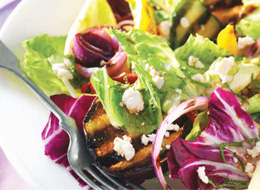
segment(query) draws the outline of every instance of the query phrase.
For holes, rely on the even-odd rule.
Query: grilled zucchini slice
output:
[[[88,150],[90,151],[97,165],[110,174],[110,175],[122,178],[133,179],[147,179],[151,178],[155,176],[154,169],[152,163],[151,157],[152,147],[152,142],[146,146],[141,143],[141,137],[133,137],[128,133],[120,129],[117,129],[112,126],[106,113],[99,99],[96,99],[93,104],[91,108],[87,114],[84,120],[84,129],[86,137],[86,142]],[[114,140],[116,136],[121,138],[125,135],[130,136],[132,139],[132,144],[135,149],[135,155],[132,160],[128,161],[123,157],[120,156],[113,150],[114,146]],[[165,138],[165,143],[169,144],[183,134],[181,130],[177,133],[173,133],[167,138]],[[161,163],[163,166],[164,170],[167,170],[166,157],[166,150],[161,156]]]
[[[176,7],[173,15],[171,31],[170,36],[170,44],[172,49],[175,49],[180,46],[184,44],[190,35],[191,34],[195,35],[196,33],[210,39],[215,39],[217,35],[221,28],[221,26],[218,20],[211,13],[203,3],[199,0],[182,0]]]

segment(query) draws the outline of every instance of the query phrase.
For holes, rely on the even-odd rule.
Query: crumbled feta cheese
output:
[[[227,75],[225,75],[219,74],[219,78],[220,78],[223,84],[231,82],[233,80],[233,76]]]
[[[148,71],[149,68],[149,64],[146,64],[145,67]]]
[[[141,141],[143,145],[144,143],[145,147],[149,142],[149,137],[145,136],[147,135],[142,135]]]
[[[125,103],[121,102],[120,101],[119,106],[123,107],[125,105],[123,104]]]
[[[182,17],[180,20],[180,23],[183,28],[188,28],[190,25],[189,21],[186,17]]]
[[[171,69],[171,65],[167,64],[165,64],[165,68],[166,70],[170,70]]]
[[[166,131],[164,136],[168,138],[170,135],[171,134],[167,131]]]
[[[256,144],[256,145],[253,149],[249,150],[251,149],[247,149],[247,153],[253,157],[254,158],[260,155],[260,142],[259,140]]]
[[[234,57],[227,57],[229,58],[224,58],[220,61],[215,63],[214,73],[219,75],[220,78],[223,84],[226,83],[231,82],[233,80],[233,76],[228,75],[228,73],[232,68],[235,63]]]
[[[181,67],[183,68],[181,69],[186,70],[186,67],[184,66]]]
[[[252,177],[253,175],[254,170],[255,168],[253,164],[251,163],[247,163],[247,165],[245,167],[245,172],[249,175],[247,176]]]
[[[144,135],[142,135],[141,141],[143,145],[144,143],[145,147],[149,142],[153,142],[155,138],[156,134],[149,134],[148,136]]]
[[[123,139],[122,139],[118,137],[117,136],[114,140],[114,148],[113,148],[117,153],[117,154],[122,156],[126,158],[127,161],[131,160],[134,156],[135,154],[135,150],[132,144],[131,143],[131,137],[129,137],[125,135],[124,134]]]
[[[197,170],[198,175],[202,182],[206,184],[210,183],[209,182],[209,179],[206,175],[205,171],[205,167],[203,165],[201,168],[200,166]]]
[[[154,67],[152,68],[150,68],[150,75],[153,77],[159,76],[161,74],[159,72],[154,69]]]
[[[223,58],[221,61],[217,62],[216,62],[214,70],[214,73],[218,74],[227,75],[230,70],[232,69],[233,65],[235,65],[235,61],[234,57],[229,57],[227,58]]]
[[[201,82],[205,81],[204,80],[204,78],[202,74],[196,74],[191,77],[191,78],[196,81]]]
[[[156,76],[151,79],[155,82],[157,88],[160,89],[161,89],[164,83],[164,78],[159,76]]]
[[[239,37],[238,40],[238,48],[241,49],[245,48],[246,47],[254,44],[256,42],[252,39],[254,38],[252,38],[248,35],[245,37]]]
[[[122,99],[123,102],[126,106],[130,113],[134,113],[137,114],[144,109],[144,103],[142,98],[142,94],[137,90],[132,89],[134,88],[128,88],[124,93]]]
[[[179,132],[180,126],[176,124],[167,124],[168,126],[167,125],[167,130],[171,131],[172,130],[177,132],[178,130]]]
[[[73,79],[73,76],[71,72],[70,73],[70,69],[69,71],[64,63],[55,63],[57,64],[53,64],[52,67],[53,72],[58,76],[58,77],[63,78],[63,77],[67,79]]]
[[[165,146],[167,150],[169,150],[171,146],[172,145],[167,145]]]
[[[236,164],[238,162],[238,158],[237,157],[233,157],[233,160]]]
[[[160,23],[158,27],[159,33],[159,34],[165,38],[167,39],[165,40],[169,40],[170,33],[170,29],[171,25],[169,21],[164,21]]]
[[[178,94],[182,94],[182,90],[180,89],[175,89],[175,90]]]
[[[200,69],[205,68],[205,65],[202,63],[201,62],[199,59],[199,58],[193,56],[189,56],[188,62],[189,66]]]
[[[148,135],[149,139],[150,142],[154,142],[154,141],[156,134],[150,134]]]
[[[150,75],[152,76],[152,80],[153,80],[155,84],[158,89],[161,89],[164,83],[164,78],[162,77],[160,77],[160,73],[157,71],[155,69],[152,65],[150,68]]]

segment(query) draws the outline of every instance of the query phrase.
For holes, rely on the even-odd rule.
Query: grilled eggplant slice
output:
[[[151,158],[152,146],[152,142],[146,146],[141,143],[141,137],[133,137],[125,131],[116,128],[112,126],[106,113],[99,99],[95,99],[91,108],[87,114],[84,120],[84,132],[85,130],[87,148],[91,153],[98,166],[104,170],[111,175],[122,178],[143,180],[151,178],[155,176]],[[127,162],[124,157],[120,156],[113,150],[114,146],[114,140],[116,136],[121,138],[125,135],[132,137],[132,143],[136,153],[133,159]],[[170,134],[170,136],[164,140],[165,144],[169,144],[176,139],[182,134],[182,129],[178,132]],[[161,156],[161,163],[164,169],[167,170],[166,155],[166,150]]]

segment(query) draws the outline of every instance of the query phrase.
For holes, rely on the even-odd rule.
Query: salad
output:
[[[164,180],[163,172],[169,170],[171,179],[180,178],[187,189],[251,188],[255,178],[254,176],[259,158],[259,138],[258,125],[254,120],[259,116],[259,36],[258,27],[259,1],[190,1],[186,0],[170,1],[144,0],[140,1],[130,0],[125,1],[101,0],[92,1],[87,0],[67,36],[53,37],[46,34],[38,36],[23,43],[26,52],[25,59],[21,64],[22,71],[45,92],[67,114],[74,118],[80,130],[86,134],[87,147],[93,154],[98,164],[113,175],[123,174],[123,177],[135,179],[146,172],[156,174],[164,189],[170,188]],[[66,133],[61,130],[57,118],[51,114],[42,136],[46,144],[45,154],[66,167],[75,175],[69,166],[66,156],[66,152],[69,141]],[[109,158],[109,163],[103,161]]]

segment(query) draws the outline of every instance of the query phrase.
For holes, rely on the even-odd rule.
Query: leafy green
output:
[[[183,72],[185,72],[185,75],[190,78],[192,75],[197,74],[202,74],[206,72],[209,68],[212,63],[219,57],[221,57],[230,56],[231,54],[224,49],[218,46],[210,40],[207,38],[202,37],[204,36],[196,35],[197,36],[190,35],[190,36],[185,44],[174,51],[175,56],[177,60],[183,68]],[[189,67],[188,61],[190,56],[195,56],[193,57],[199,58],[199,60],[205,67],[200,69],[190,66]]]
[[[60,94],[62,93],[69,94],[69,93],[66,87],[63,83],[58,77],[52,70],[52,64],[59,63],[63,62],[63,53],[66,37],[67,36],[55,37],[51,37],[47,35],[40,35],[32,39],[23,42],[23,46],[26,50],[25,57],[24,61],[21,63],[21,67],[26,75],[49,96],[55,94]]]
[[[142,94],[144,103],[144,110],[139,113],[138,115],[134,113],[130,113],[125,106],[121,107],[120,104],[122,102],[122,98],[124,91],[128,88],[117,88],[118,83],[109,77],[105,68],[101,69],[92,75],[91,82],[97,93],[104,107],[112,125],[118,128],[121,128],[129,132],[131,135],[136,136],[142,134],[149,134],[153,131],[158,128],[160,121],[161,123],[162,117],[160,107],[156,104],[160,101],[158,98],[158,92],[154,90],[153,86],[147,87],[144,80],[139,91]]]
[[[58,63],[63,63],[64,57],[63,53],[65,44],[66,36],[56,37],[52,37],[46,34],[44,35],[39,35],[34,38],[27,40],[23,42],[23,46],[26,50],[25,57],[24,61],[20,65],[23,72],[28,77],[42,90],[49,96],[56,94],[70,94],[67,88],[59,77],[54,73],[52,69],[52,65]],[[86,83],[86,80],[81,76],[75,72],[73,74],[73,79],[71,83],[74,87],[79,89],[82,84]]]
[[[179,62],[177,61],[173,52],[167,43],[159,37],[148,33],[143,31],[134,29],[126,33],[114,30],[113,31],[118,40],[127,54],[129,63],[136,63],[133,70],[135,70],[138,74],[138,78],[140,73],[138,73],[139,68],[142,68],[148,74],[144,79],[150,81],[153,85],[154,83],[150,74],[150,66],[153,66],[158,73],[164,78],[164,83],[162,87],[159,92],[160,94],[163,111],[167,113],[169,112],[169,110],[176,106],[180,103],[192,97],[198,96],[195,85],[186,79],[186,77],[182,71],[181,71]],[[183,93],[177,93],[175,89],[180,89]]]
[[[249,109],[246,111],[251,114],[252,114],[260,112],[260,94],[257,94],[247,100],[249,104]]]
[[[260,39],[260,8],[258,8],[250,14],[244,18],[240,20],[240,21],[236,26],[236,31],[242,35],[246,36],[247,35],[248,35],[254,39],[255,40],[256,40]]]
[[[191,131],[186,137],[185,140],[191,141],[195,141],[197,138],[201,133],[205,129],[209,122],[208,114],[207,111],[206,111],[199,113],[197,117],[195,119],[192,130]]]

